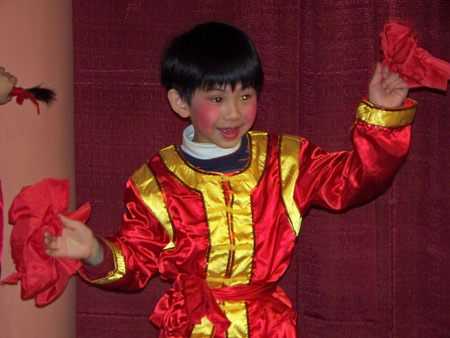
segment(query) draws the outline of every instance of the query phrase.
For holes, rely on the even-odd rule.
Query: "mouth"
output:
[[[240,128],[238,127],[234,127],[236,128],[218,128],[224,138],[228,139],[232,139],[237,137],[238,136],[240,132]]]

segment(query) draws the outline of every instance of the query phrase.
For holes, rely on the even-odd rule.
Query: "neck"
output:
[[[233,148],[222,148],[212,143],[200,143],[192,141],[195,132],[192,124],[184,130],[183,135],[183,141],[181,147],[183,151],[192,156],[199,159],[211,159],[225,156],[235,152],[240,147],[241,141]]]

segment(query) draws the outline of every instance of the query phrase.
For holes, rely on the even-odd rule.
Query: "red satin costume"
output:
[[[125,192],[126,213],[116,235],[104,240],[106,251],[103,267],[109,261],[114,267],[106,276],[94,279],[87,269],[79,271],[83,277],[92,282],[129,290],[143,288],[154,274],[158,273],[162,278],[174,281],[174,285],[159,302],[151,319],[160,329],[160,337],[296,337],[296,315],[286,294],[276,283],[288,268],[302,221],[311,206],[318,205],[335,210],[341,210],[355,203],[369,199],[387,187],[408,153],[411,125],[415,111],[415,102],[406,99],[404,108],[387,110],[364,101],[358,107],[357,120],[352,131],[354,150],[349,152],[328,153],[300,137],[253,132],[247,134],[250,150],[250,159],[246,168],[238,173],[224,174],[203,171],[193,167],[183,159],[176,145],[165,148],[130,177]]]

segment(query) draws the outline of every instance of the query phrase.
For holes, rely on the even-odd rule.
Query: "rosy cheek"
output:
[[[211,106],[211,104],[207,103],[198,103],[195,107],[195,121],[193,121],[196,125],[196,127],[203,129],[207,129],[211,127],[214,123],[215,115],[215,111]]]
[[[256,100],[250,104],[249,105],[247,108],[246,113],[247,120],[251,120],[254,121],[256,117],[257,108],[257,104]]]

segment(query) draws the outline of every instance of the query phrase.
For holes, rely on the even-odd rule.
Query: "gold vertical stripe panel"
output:
[[[232,214],[233,218],[232,223],[234,245],[240,249],[233,250],[234,260],[230,276],[231,282],[224,285],[231,286],[250,283],[252,274],[254,251],[253,207],[251,201],[251,192],[257,185],[263,173],[267,156],[268,138],[266,133],[251,132],[249,135],[250,159],[249,163],[246,169],[239,173],[232,176],[236,179],[230,181],[230,186],[233,193],[233,204],[230,206],[237,211]],[[242,307],[240,313],[240,324],[244,318],[246,318],[245,307]],[[244,249],[251,245],[252,249]],[[239,335],[234,336],[239,337]]]
[[[250,160],[248,166],[241,172],[229,175],[207,172],[192,167],[183,160],[174,147],[169,147],[161,151],[160,154],[169,170],[182,182],[187,186],[201,194],[203,198],[210,238],[210,249],[207,268],[206,278],[209,288],[215,288],[249,283],[251,279],[254,241],[253,236],[253,223],[251,199],[251,191],[258,183],[264,169],[268,142],[266,133],[252,132],[249,137],[250,153]],[[227,204],[226,187],[231,191],[229,196],[231,203]],[[234,250],[235,246],[240,249]]]
[[[246,303],[243,301],[225,301],[219,305],[226,315],[231,324],[227,331],[227,338],[245,338],[249,337],[248,316]]]
[[[213,336],[214,331],[214,327],[212,323],[205,317],[203,317],[201,321],[201,323],[194,325],[193,331],[192,332],[190,336],[192,338],[212,338]]]
[[[231,324],[227,331],[226,338],[249,338],[249,330],[247,316],[247,309],[245,301],[226,301],[224,302],[219,302],[219,306],[226,315]],[[190,337],[195,338],[211,338],[214,332],[214,327],[212,323],[205,317],[203,317],[201,323],[195,325],[192,332]]]
[[[142,199],[146,205],[167,233],[170,241],[164,249],[169,249],[175,247],[174,241],[174,236],[173,225],[167,209],[166,207],[164,195],[159,186],[157,180],[146,163],[132,175],[132,180]]]
[[[237,250],[231,250],[234,257],[233,265],[231,270],[230,279],[233,283],[224,283],[225,285],[230,286],[244,283],[242,282],[245,278],[245,284],[249,283],[251,278],[252,270],[254,238],[253,235],[253,218],[250,191],[256,186],[257,182],[252,180],[248,182],[244,181],[230,185],[234,195],[232,208],[239,211],[232,214],[233,241],[235,246],[241,249]],[[244,249],[249,246],[252,247],[249,249]]]
[[[295,236],[298,236],[302,221],[300,211],[294,200],[294,191],[299,172],[300,137],[285,135],[280,137],[280,164],[282,191],[282,199],[287,211],[288,217],[294,232]]]

